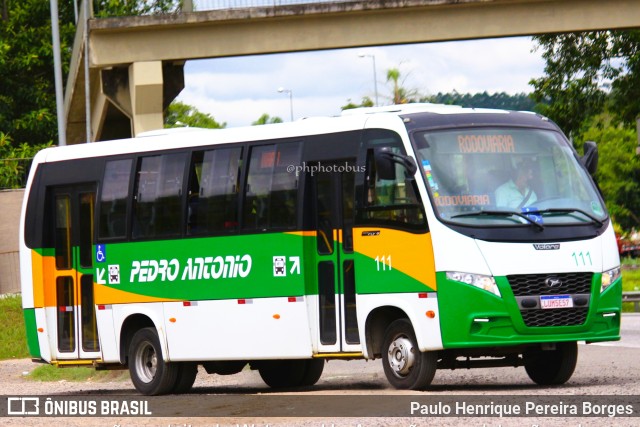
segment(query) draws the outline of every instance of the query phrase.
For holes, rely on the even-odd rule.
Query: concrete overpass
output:
[[[161,128],[163,124],[163,111],[184,87],[183,64],[189,59],[222,57],[455,40],[515,36],[608,29],[640,28],[640,0],[368,0],[250,8],[136,17],[93,19],[88,20],[89,107],[91,136],[87,139],[84,66],[84,23],[79,23],[65,96],[65,110],[68,144],[127,137],[148,130]]]

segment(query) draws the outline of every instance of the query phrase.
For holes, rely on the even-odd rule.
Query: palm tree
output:
[[[392,68],[387,71],[387,82],[391,82],[393,84],[392,101],[393,104],[404,104],[408,103],[415,102],[415,99],[419,98],[419,94],[417,89],[408,89],[403,86],[404,80],[400,82],[401,71],[397,68]]]

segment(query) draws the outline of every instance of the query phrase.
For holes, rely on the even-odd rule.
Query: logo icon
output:
[[[547,287],[552,288],[557,288],[561,286],[562,286],[563,282],[560,278],[551,276],[551,277],[546,278],[544,282]]]
[[[118,265],[109,265],[108,268],[109,272],[108,277],[108,283],[111,285],[116,284],[120,284],[120,266]]]
[[[273,276],[276,277],[285,277],[286,275],[286,260],[285,256],[274,256],[273,259]]]
[[[559,250],[560,248],[560,244],[552,244],[545,243],[541,244],[533,244],[534,248],[537,250]]]
[[[106,248],[104,244],[97,244],[95,250],[95,258],[97,263],[102,263],[106,261]]]
[[[7,415],[40,415],[40,403],[38,397],[7,397]]]

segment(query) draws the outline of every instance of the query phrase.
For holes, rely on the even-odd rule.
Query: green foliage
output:
[[[406,104],[416,102],[420,97],[417,89],[410,89],[405,86],[404,81],[406,78],[401,80],[401,71],[397,68],[392,68],[387,71],[387,82],[392,85],[391,103],[394,105]]]
[[[546,61],[545,76],[531,81],[535,89],[533,96],[536,101],[548,104],[540,111],[555,121],[566,133],[573,135],[577,133],[585,121],[607,109],[616,120],[628,125],[633,124],[640,109],[640,30],[628,30],[626,31],[604,31],[536,36],[534,39],[543,51],[543,57]]]
[[[637,135],[635,130],[619,125],[613,125],[601,116],[584,129],[576,140],[576,146],[581,147],[585,141],[592,140],[598,142],[599,154],[599,163],[596,177],[611,216],[624,230],[640,226],[640,218],[638,214],[640,210],[640,158],[634,153],[637,145]]]
[[[12,137],[0,131],[0,189],[16,188],[20,188],[24,187],[32,159],[38,151],[51,145],[51,143],[36,145],[30,145],[26,143],[22,143],[16,146],[12,142]]]
[[[369,97],[365,96],[366,97],[363,97],[360,104],[356,104],[354,103],[349,99],[347,104],[341,107],[342,111],[350,109],[360,108],[367,107],[372,107],[374,106],[374,102]]]
[[[595,140],[599,145],[600,158],[597,179],[611,215],[623,230],[640,225],[640,164],[635,151],[637,143],[636,120],[640,111],[640,30],[624,30],[535,36],[535,40],[543,51],[543,57],[546,61],[545,76],[531,81],[535,89],[533,96],[536,101],[544,101],[548,104],[541,107],[541,112],[556,122],[567,134],[571,135],[577,148],[581,147],[585,140]]]
[[[182,8],[183,0],[151,0],[147,1],[131,0],[93,0],[93,6],[94,16],[101,18],[110,17],[133,16],[174,13],[179,12]]]
[[[22,306],[22,301],[20,296],[7,296],[0,299],[0,329],[0,360],[16,358],[25,358],[29,356],[26,340],[25,327]]]
[[[628,291],[640,291],[640,269],[637,268],[638,263],[638,259],[629,259],[631,260],[626,260],[626,264],[634,267],[625,267],[623,261],[622,276],[622,282],[623,292]],[[623,312],[634,312],[635,308],[633,303],[622,303]]]
[[[19,145],[25,143],[40,145],[57,139],[57,130],[52,47],[50,5],[48,1],[36,0],[24,0],[20,1],[0,0],[0,7],[6,14],[6,19],[0,19],[0,131],[11,135],[14,144]],[[67,74],[75,31],[73,6],[73,2],[59,2],[60,32],[63,70],[63,74]]]
[[[226,127],[226,123],[219,123],[210,115],[199,111],[194,107],[180,102],[174,101],[168,106],[165,116],[165,128],[186,127],[193,127],[217,129]]]
[[[520,111],[538,111],[540,108],[531,97],[529,94],[522,93],[510,95],[505,92],[490,94],[485,91],[481,93],[469,94],[461,94],[456,91],[449,93],[441,93],[423,98],[420,102],[428,102],[451,105],[459,105],[464,107],[477,108],[489,108]]]
[[[276,116],[272,117],[269,114],[265,113],[257,120],[252,123],[252,126],[269,124],[282,123],[283,123],[283,120],[279,117]]]
[[[623,291],[636,291],[640,290],[640,269],[623,269],[622,273],[623,281]]]

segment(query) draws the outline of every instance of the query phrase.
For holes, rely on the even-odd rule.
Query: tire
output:
[[[274,361],[266,361],[261,364],[258,370],[261,377],[266,384],[272,388],[283,388],[296,387],[301,385],[307,373],[307,366],[304,360],[276,360]]]
[[[536,383],[540,385],[558,385],[563,384],[569,380],[575,369],[577,362],[578,350],[576,342],[565,342],[563,343],[556,343],[556,350],[545,351],[538,349],[525,352],[524,357],[524,363],[525,369],[529,377]]]
[[[399,319],[390,324],[386,331],[381,351],[384,371],[388,381],[394,388],[402,389],[420,390],[426,388],[432,381],[437,368],[437,354],[433,352],[421,352],[418,347],[416,337],[410,322],[406,319]]]
[[[134,334],[129,347],[128,364],[132,381],[136,389],[144,395],[159,395],[171,392],[176,384],[178,371],[178,365],[164,362],[159,339],[156,330],[153,328],[150,327],[141,329]]]
[[[182,363],[177,363],[178,367],[177,372],[177,379],[172,391],[172,392],[176,394],[180,394],[188,392],[194,384],[198,371],[198,364],[191,362],[180,362]]]
[[[325,365],[325,359],[311,359],[304,361],[306,366],[304,375],[299,385],[302,386],[312,386],[317,383],[321,376]]]

